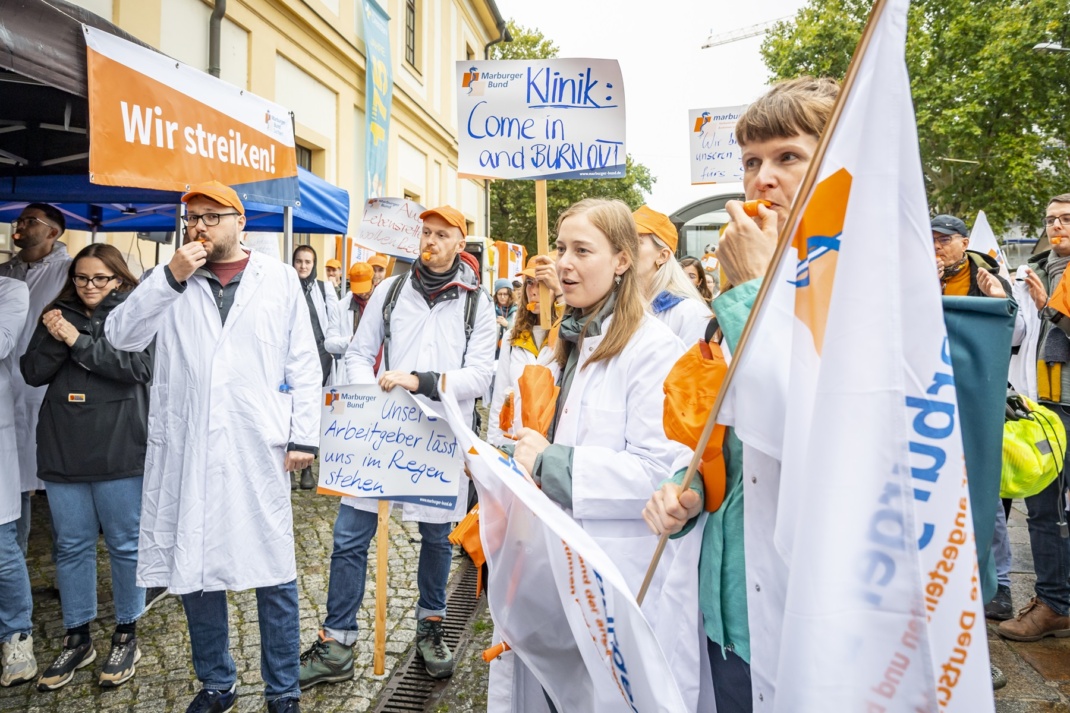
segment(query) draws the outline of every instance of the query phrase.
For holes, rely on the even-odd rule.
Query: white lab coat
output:
[[[51,253],[35,263],[25,263],[16,256],[0,266],[0,277],[9,277],[25,282],[29,290],[29,306],[16,351],[14,365],[26,351],[28,344],[45,308],[55,300],[67,280],[69,265],[72,259],[64,243],[56,242]],[[37,478],[37,462],[36,433],[39,414],[48,386],[33,387],[26,384],[17,365],[13,370],[12,380],[14,391],[16,419],[15,423],[22,492],[44,489],[44,483]]]
[[[208,278],[193,275],[181,293],[171,286],[163,269],[154,269],[105,322],[105,335],[117,350],[142,351],[156,338],[156,362],[150,396],[149,433],[143,490],[137,582],[144,587],[166,586],[174,593],[259,588],[293,581],[296,573],[289,477],[283,469],[287,444],[317,446],[321,373],[304,294],[293,268],[271,258],[252,252],[224,326]]]
[[[350,308],[353,301],[353,294],[348,290],[334,306],[335,317],[330,321],[329,330],[326,334],[325,343],[326,350],[335,356],[330,384],[346,384],[351,383],[346,379],[345,355],[354,334],[353,321],[353,313]]]
[[[670,369],[685,350],[682,342],[662,323],[648,314],[624,351],[615,358],[582,368],[603,337],[585,337],[573,381],[561,412],[553,443],[573,446],[572,516],[616,563],[634,594],[638,592],[658,541],[641,517],[643,507],[662,482],[689,461],[693,451],[665,436],[663,425],[663,385]],[[659,641],[690,711],[698,709],[705,641],[698,600],[698,568],[703,520],[690,535],[669,541],[641,608]],[[545,700],[531,696],[533,676],[510,651],[502,657],[503,666],[492,667],[489,699],[498,711],[546,711]],[[513,696],[503,695],[503,687],[512,688]],[[603,323],[603,335],[610,323]]]
[[[517,383],[526,365],[536,365],[536,356],[523,347],[514,347],[507,335],[503,340],[493,384],[493,392],[488,419],[487,442],[497,447],[514,442],[504,437],[500,424],[500,414],[506,395],[511,389],[514,393],[514,414],[511,432],[514,437],[523,426],[521,415],[521,398]],[[540,343],[540,356],[551,352],[546,343],[547,332],[536,326],[533,330],[536,342]]]
[[[405,280],[391,314],[391,341],[388,354],[390,364],[386,364],[386,352],[379,371],[433,371],[445,376],[445,387],[453,393],[463,414],[473,413],[475,400],[485,392],[492,378],[497,327],[492,306],[486,292],[480,292],[475,326],[465,352],[465,296],[463,289],[456,299],[440,302],[430,309],[423,296],[414,289],[408,274],[385,279],[374,291],[345,357],[347,381],[354,384],[376,383],[377,375],[373,371],[374,362],[384,338],[383,305],[394,279]],[[408,503],[403,503],[403,520],[432,523],[458,522],[467,512],[468,481],[458,465],[459,494],[456,506],[451,510]],[[345,497],[342,502],[357,509],[375,512],[378,506],[375,499]],[[435,403],[413,394],[434,409]]]
[[[21,373],[16,367],[19,338],[26,322],[29,303],[29,291],[25,284],[13,278],[0,277],[0,526],[19,519],[21,512],[21,481],[18,465],[18,451],[16,442],[15,379],[13,375]]]
[[[339,300],[332,284],[328,282],[317,280],[312,286],[310,292],[315,310],[325,341],[332,330],[332,324],[337,318],[337,307]],[[340,382],[334,382],[333,378],[328,378],[327,385]],[[306,302],[306,314],[308,314],[307,301]],[[311,326],[311,315],[309,315],[309,321]],[[334,369],[332,364],[332,377]],[[322,368],[320,372],[322,381]]]
[[[653,313],[656,317],[670,328],[684,343],[685,347],[690,348],[698,341],[704,339],[707,326],[713,315],[710,309],[702,302],[696,299],[687,298],[663,311]]]

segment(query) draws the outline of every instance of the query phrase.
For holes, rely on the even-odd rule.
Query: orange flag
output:
[[[512,433],[514,422],[515,407],[514,406],[514,392],[510,389],[506,394],[499,415],[499,427],[503,434],[508,437],[516,437]]]
[[[1067,282],[1070,280],[1070,270],[1066,270],[1063,274],[1049,301],[1049,306],[1066,316],[1070,318],[1070,283]]]
[[[535,430],[546,436],[553,421],[560,388],[555,385],[553,376],[547,367],[540,365],[526,365],[518,382],[518,386],[521,399],[521,419],[524,426]]]
[[[665,433],[670,438],[691,448],[695,448],[727,371],[727,365],[719,344],[700,341],[691,347],[673,366],[664,384],[665,397],[663,415]],[[717,424],[701,458],[700,470],[705,490],[705,511],[715,512],[723,503],[726,486],[726,473],[722,450],[726,427]]]

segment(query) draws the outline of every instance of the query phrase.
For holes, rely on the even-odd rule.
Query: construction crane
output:
[[[779,18],[750,26],[718,34],[711,34],[701,49],[704,49],[726,44],[753,37],[762,35],[771,29],[779,22],[791,19],[793,16],[785,16]]]

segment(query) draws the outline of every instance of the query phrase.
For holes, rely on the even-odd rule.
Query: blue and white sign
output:
[[[722,182],[740,182],[743,177],[742,155],[741,148],[735,137],[735,125],[748,105],[689,110],[691,184],[706,184]]]
[[[507,179],[575,179],[624,177],[626,164],[624,87],[618,61],[601,59],[546,59],[538,60],[458,61],[456,67],[458,93],[459,174],[466,177]]]
[[[459,490],[459,479],[465,476],[458,444],[448,424],[399,387],[384,393],[377,384],[325,388],[321,415],[319,493],[416,503],[451,510],[455,505]]]
[[[365,198],[382,196],[385,192],[388,151],[388,142],[393,84],[391,64],[389,17],[376,0],[366,0],[363,4],[365,13],[363,26],[366,54],[365,91],[366,153]]]

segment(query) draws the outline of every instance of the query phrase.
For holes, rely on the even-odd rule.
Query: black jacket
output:
[[[33,386],[48,385],[37,428],[38,477],[44,481],[73,483],[103,481],[143,475],[146,451],[149,385],[152,379],[153,345],[142,352],[125,352],[114,349],[104,337],[104,322],[110,312],[125,299],[128,293],[111,292],[89,317],[85,316],[80,304],[64,303],[57,305],[63,315],[81,334],[72,348],[52,337],[43,324],[39,323],[20,362],[21,371],[27,383]]]

